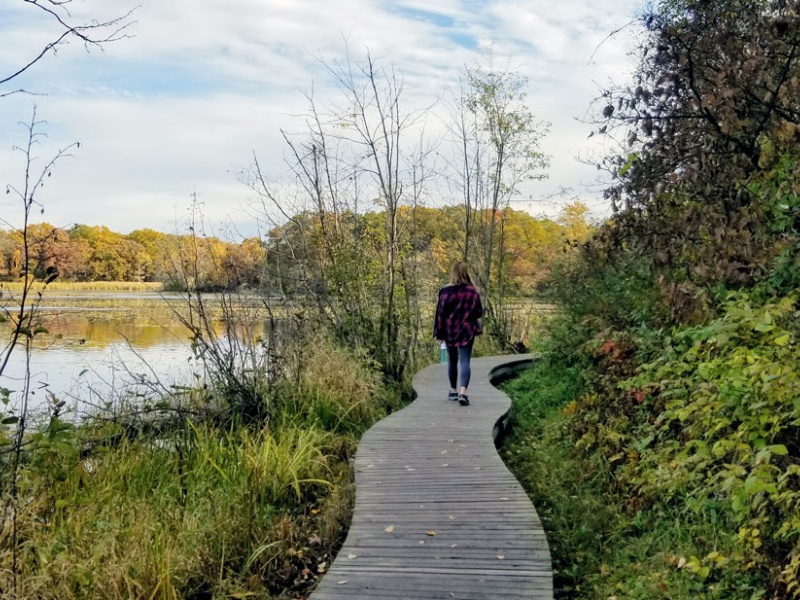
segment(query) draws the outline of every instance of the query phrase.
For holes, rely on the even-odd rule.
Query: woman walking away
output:
[[[458,261],[452,268],[450,283],[440,290],[434,323],[434,336],[436,340],[446,344],[448,356],[448,374],[450,385],[449,400],[458,400],[461,405],[470,405],[467,391],[471,375],[470,362],[473,343],[476,336],[483,332],[479,321],[483,314],[483,310],[479,294],[473,285],[466,264]],[[460,391],[456,390],[460,370]]]

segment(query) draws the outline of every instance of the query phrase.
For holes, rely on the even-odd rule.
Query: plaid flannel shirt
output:
[[[449,346],[466,346],[478,335],[482,333],[479,319],[483,316],[483,309],[479,294],[472,284],[458,284],[444,287],[440,290],[434,322],[434,338],[440,340],[444,340]]]

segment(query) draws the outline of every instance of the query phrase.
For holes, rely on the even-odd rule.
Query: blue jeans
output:
[[[461,387],[467,388],[469,384],[471,375],[470,361],[473,343],[474,339],[467,346],[459,347],[447,345],[448,359],[448,375],[451,389],[457,389],[457,384],[458,374],[460,370],[460,381]]]

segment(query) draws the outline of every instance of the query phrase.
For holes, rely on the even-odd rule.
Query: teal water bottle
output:
[[[447,344],[443,341],[440,346],[440,363],[443,363],[442,364],[447,362]]]

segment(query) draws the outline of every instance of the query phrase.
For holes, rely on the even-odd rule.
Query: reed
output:
[[[45,290],[63,292],[164,292],[164,284],[160,282],[135,282],[113,281],[79,282],[63,282],[55,281],[46,285],[42,282],[34,283],[34,291],[40,291]],[[0,290],[4,289],[13,292],[20,292],[23,288],[23,281],[7,281],[0,283]]]
[[[298,387],[282,386],[283,402],[277,403],[268,424],[245,426],[237,423],[191,422],[156,436],[129,437],[118,423],[89,422],[73,427],[58,420],[31,435],[19,477],[18,532],[16,592],[11,572],[13,551],[8,524],[0,531],[0,599],[41,598],[79,599],[236,597],[271,598],[293,592],[300,594],[321,575],[345,532],[353,500],[350,460],[357,444],[357,433],[381,415],[379,398],[386,393],[368,361],[322,337],[315,342],[312,366],[302,371]],[[321,402],[333,406],[336,418],[328,420],[319,417]],[[329,364],[318,362],[325,356],[332,358]]]

